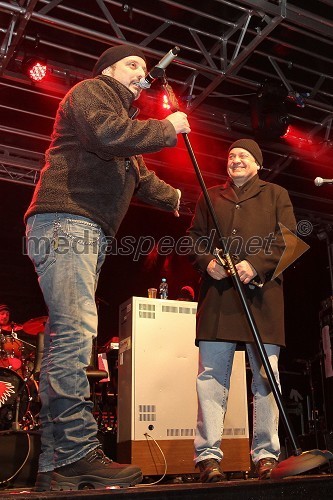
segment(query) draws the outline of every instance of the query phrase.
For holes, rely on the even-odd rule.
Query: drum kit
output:
[[[0,338],[0,430],[30,430],[39,428],[38,416],[40,408],[38,392],[38,378],[40,367],[40,354],[37,347],[41,344],[40,340],[43,336],[47,317],[43,316],[28,321],[21,325],[13,323],[1,327]]]

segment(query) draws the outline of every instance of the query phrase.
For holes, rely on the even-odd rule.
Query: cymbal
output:
[[[46,321],[47,323],[48,317],[49,316],[42,316],[40,317],[31,319],[26,322],[22,325],[23,327],[23,331],[28,334],[31,335],[38,335],[38,333],[40,333],[44,332]]]
[[[23,325],[14,323],[10,323],[6,325],[2,325],[0,328],[1,330],[10,332],[14,331],[15,332],[21,331],[23,329]]]

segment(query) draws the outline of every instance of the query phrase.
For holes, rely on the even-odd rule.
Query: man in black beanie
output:
[[[253,337],[236,291],[226,269],[215,258],[212,251],[220,246],[212,220],[209,215],[205,200],[202,196],[198,202],[189,232],[196,250],[191,256],[194,266],[203,274],[198,302],[196,343],[199,347],[199,367],[197,379],[198,409],[197,430],[195,440],[195,463],[199,469],[202,482],[215,482],[225,479],[220,464],[223,457],[221,445],[234,353],[238,344],[245,344],[253,376],[252,386],[253,398],[253,434],[251,454],[259,479],[268,479],[279,458],[280,450],[278,431],[279,412],[254,342]],[[273,275],[286,246],[278,224],[283,225],[292,231],[296,231],[296,223],[289,195],[285,189],[277,185],[260,180],[258,173],[263,164],[263,155],[259,146],[253,139],[243,138],[232,143],[228,150],[227,171],[230,178],[224,185],[211,188],[209,193],[229,254],[234,255],[239,279],[243,282],[248,303],[257,325],[276,380],[279,384],[278,360],[280,347],[285,345],[282,275]],[[200,239],[211,235],[215,237],[209,249],[200,244]]]
[[[151,119],[139,121],[135,119],[137,109],[131,104],[141,93],[139,82],[147,72],[144,54],[136,47],[122,45],[106,49],[95,64],[93,78],[79,83],[70,90],[60,103],[56,117],[50,146],[45,155],[46,161],[29,207],[25,215],[28,254],[34,265],[49,314],[45,330],[44,351],[40,376],[40,386],[42,435],[36,491],[78,489],[88,485],[94,488],[134,485],[142,480],[141,470],[137,466],[117,464],[104,455],[97,437],[97,424],[93,416],[86,370],[89,365],[93,339],[97,334],[97,313],[95,301],[95,292],[108,241],[112,241],[127,211],[133,195],[145,202],[178,215],[180,192],[158,178],[153,171],[148,170],[141,155],[177,145],[177,134],[190,132],[186,114],[181,112],[172,113],[164,120]]]

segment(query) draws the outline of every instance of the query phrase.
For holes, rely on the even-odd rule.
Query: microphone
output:
[[[152,69],[145,77],[141,78],[138,84],[140,88],[145,89],[150,88],[152,82],[163,75],[165,69],[176,57],[180,50],[179,46],[176,46],[168,52]]]
[[[314,179],[314,184],[319,187],[323,185],[325,183],[329,184],[333,184],[333,179],[324,179],[320,177],[318,177]]]

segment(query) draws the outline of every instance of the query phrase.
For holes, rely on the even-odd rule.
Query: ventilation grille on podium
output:
[[[139,412],[138,417],[139,415],[139,421],[156,421],[156,405],[139,405]]]
[[[244,428],[225,428],[223,431],[223,435],[226,436],[246,436],[246,429]]]
[[[176,437],[174,436],[181,437],[186,437],[193,436],[195,435],[195,431],[193,428],[177,429],[178,428],[174,429],[170,428],[172,429],[167,429],[167,436],[170,437]]]
[[[196,314],[196,308],[180,306],[179,307],[177,306],[163,305],[162,308],[162,312],[180,313],[183,314]]]
[[[140,303],[139,306],[139,317],[142,318],[155,319],[155,306],[154,304]]]

